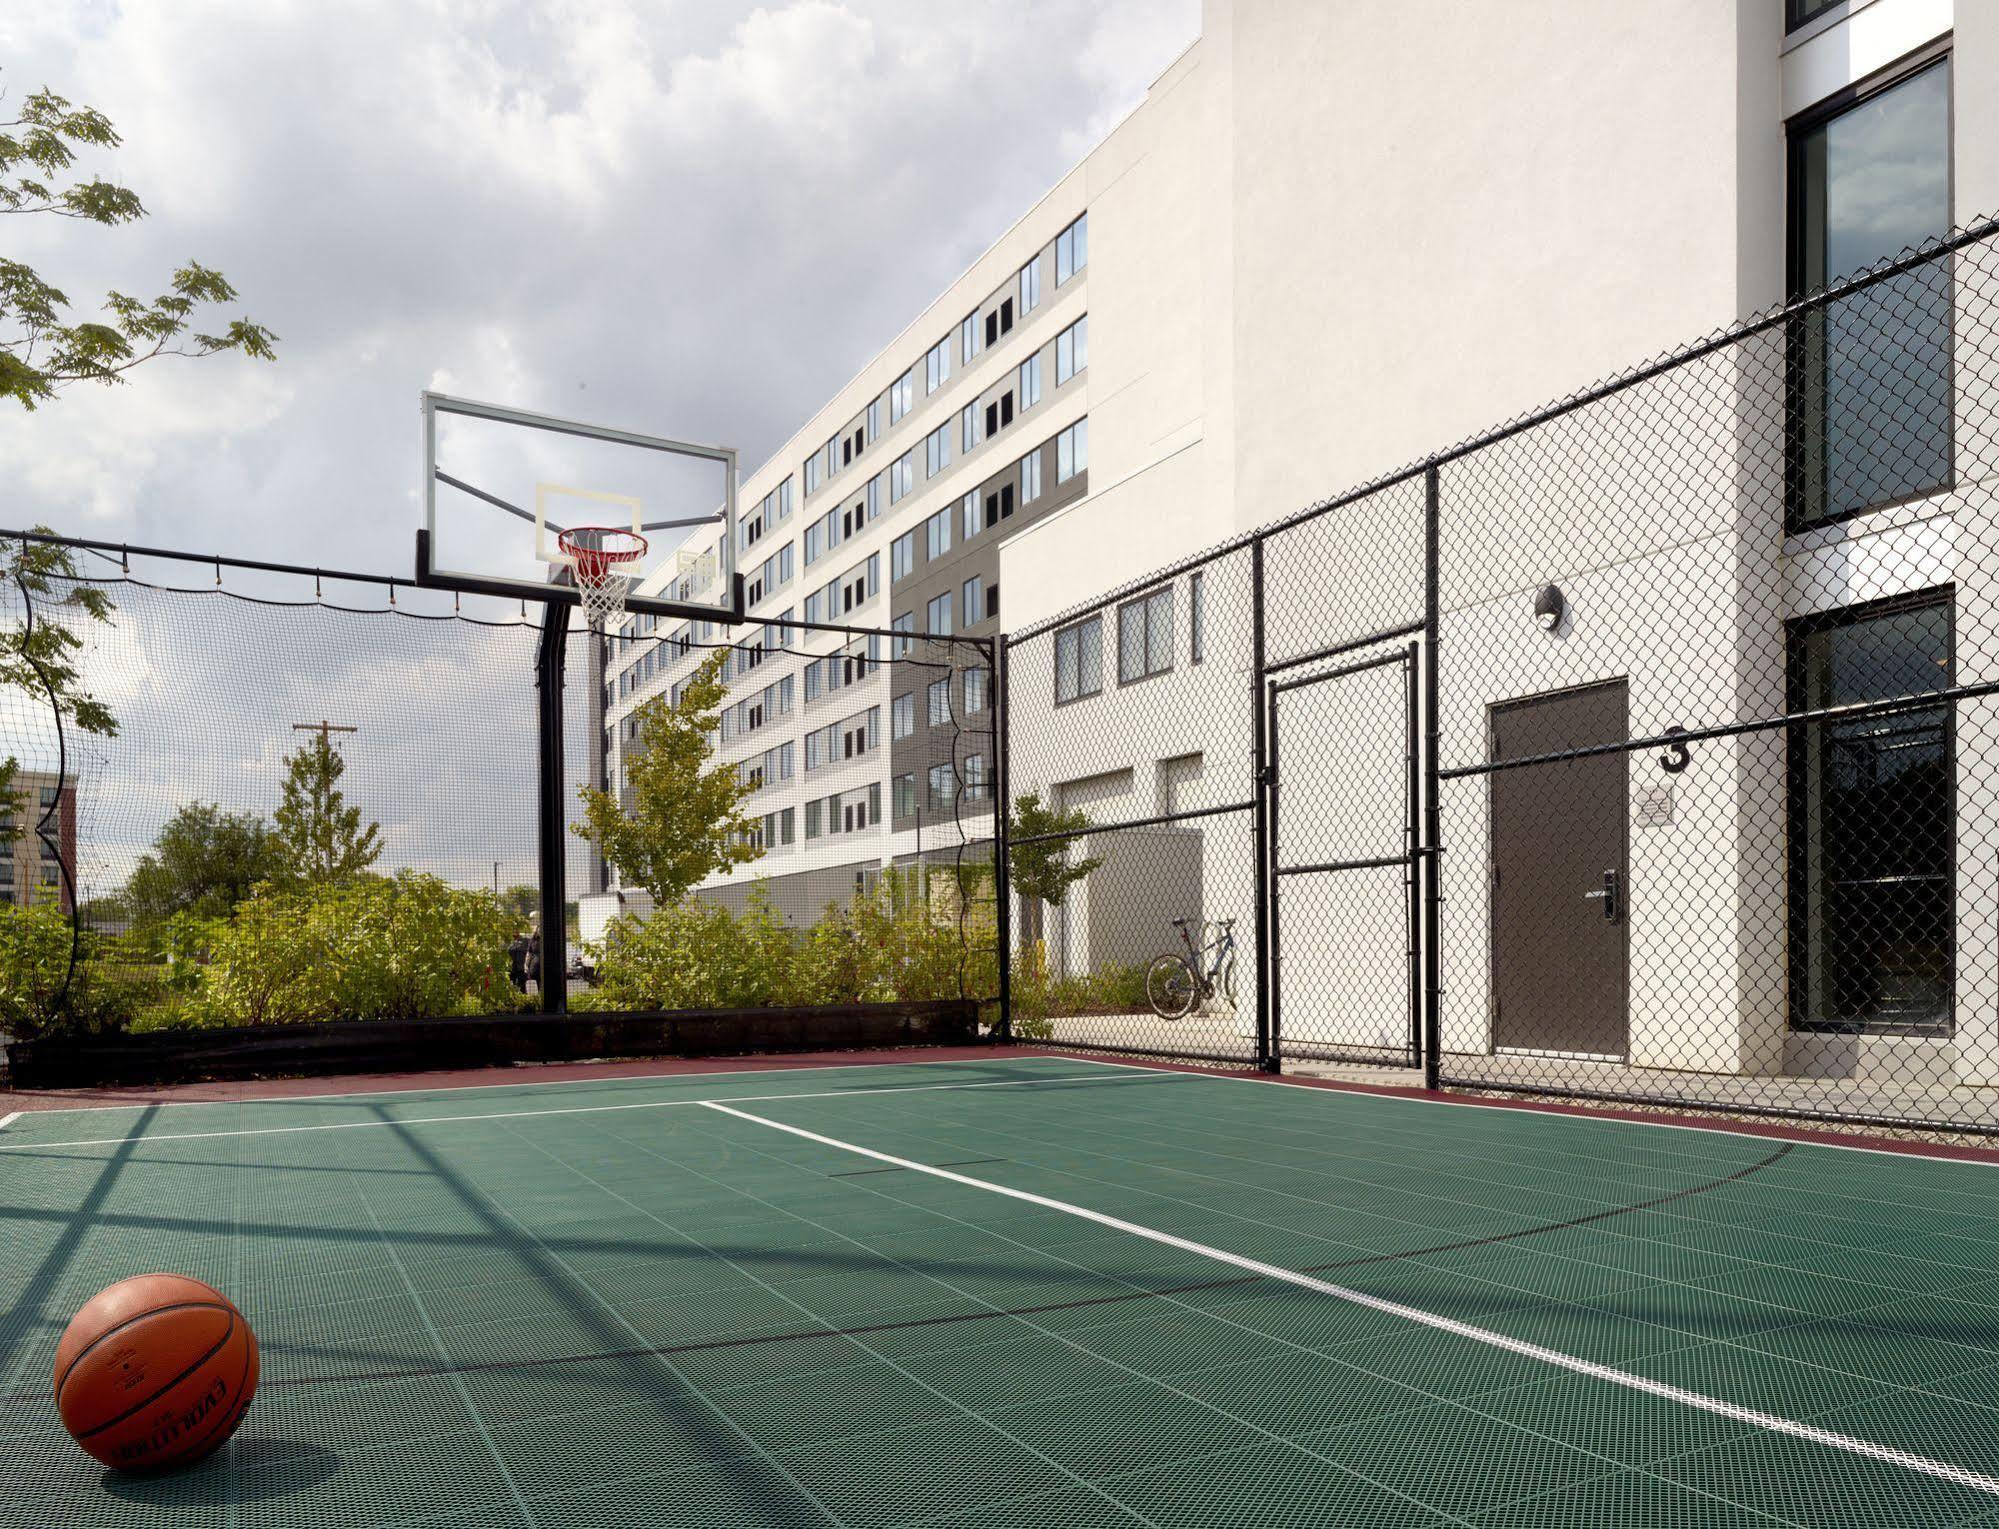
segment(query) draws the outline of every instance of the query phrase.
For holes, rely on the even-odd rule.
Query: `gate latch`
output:
[[[1618,923],[1621,913],[1619,873],[1614,869],[1606,869],[1603,874],[1603,889],[1583,894],[1585,900],[1602,900],[1604,907],[1604,915],[1607,922]]]

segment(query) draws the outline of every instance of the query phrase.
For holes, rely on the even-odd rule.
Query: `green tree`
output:
[[[585,816],[572,830],[596,846],[626,884],[645,887],[659,909],[677,902],[707,876],[756,859],[762,852],[747,842],[752,823],[739,806],[752,788],[731,765],[709,766],[726,689],[721,677],[730,652],[723,648],[701,664],[675,701],[661,695],[636,708],[637,738],[626,775],[633,802],[629,814],[610,791],[586,786],[579,791]]]
[[[7,553],[4,569],[23,597],[23,618],[0,632],[0,690],[21,690],[37,708],[50,707],[65,725],[99,736],[115,736],[118,726],[110,711],[87,690],[78,667],[88,623],[110,623],[114,606],[101,588],[76,581],[81,573],[71,549],[50,543],[22,541]],[[10,755],[0,762],[0,813],[18,807],[11,785],[20,763]]]
[[[379,824],[370,821],[363,829],[361,809],[348,805],[339,784],[347,766],[324,733],[316,733],[286,760],[288,773],[275,817],[278,842],[289,874],[310,883],[331,883],[350,879],[369,869],[381,852]]]
[[[1061,907],[1070,888],[1102,865],[1101,857],[1085,857],[1071,862],[1070,856],[1078,838],[1092,826],[1087,816],[1078,809],[1058,811],[1044,804],[1037,791],[1018,796],[1009,823],[1009,880],[1013,889],[1020,897]]]
[[[540,909],[539,891],[534,887],[522,884],[515,884],[506,888],[499,894],[498,903],[503,912],[517,924],[523,924]]]
[[[220,272],[191,261],[173,273],[165,293],[148,301],[113,290],[106,297],[107,322],[65,322],[70,298],[26,264],[0,257],[0,373],[0,397],[11,397],[31,411],[71,381],[117,383],[134,367],[162,355],[204,355],[230,351],[265,360],[274,359],[274,334],[245,317],[228,321],[219,334],[190,331],[195,313],[202,305],[233,302],[238,294]],[[50,214],[115,227],[144,218],[146,210],[136,192],[100,178],[80,179],[71,175],[78,149],[116,149],[122,139],[105,115],[43,89],[25,98],[14,117],[0,121],[0,214]]]
[[[153,925],[183,911],[206,917],[226,916],[247,899],[257,883],[282,879],[286,869],[286,850],[269,824],[258,814],[224,812],[218,804],[195,802],[181,807],[161,828],[152,851],[141,858],[127,882],[126,896],[134,922]]]

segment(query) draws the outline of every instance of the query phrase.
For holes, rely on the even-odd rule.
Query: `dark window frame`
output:
[[[1870,100],[1940,65],[1946,72],[1946,198],[1953,211],[1956,204],[1956,75],[1952,35],[1943,36],[1786,119],[1785,234],[1786,291],[1792,302],[1812,295],[1804,271],[1803,190],[1805,141],[1811,133]],[[1956,301],[1948,305],[1945,353],[1952,358],[1952,400],[1946,432],[1947,474],[1938,484],[1836,514],[1807,515],[1802,460],[1805,444],[1806,387],[1803,372],[1806,326],[1826,310],[1822,304],[1793,316],[1786,324],[1784,534],[1799,535],[1956,491],[1958,487],[1956,417]],[[1854,273],[1840,272],[1830,279],[1842,280]]]
[[[1920,609],[1941,607],[1945,614],[1945,643],[1950,666],[1939,694],[1944,717],[1942,752],[1948,773],[1945,792],[1950,814],[1949,910],[1944,924],[1949,990],[1940,1024],[1895,1024],[1811,1019],[1810,980],[1813,953],[1808,936],[1810,876],[1807,835],[1809,804],[1806,797],[1812,724],[1796,724],[1786,729],[1785,839],[1786,857],[1787,1033],[1799,1035],[1837,1035],[1954,1040],[1957,1002],[1958,910],[1960,887],[1956,703],[1949,698],[1956,685],[1956,584],[1945,584],[1793,618],[1785,622],[1786,709],[1794,715],[1806,708],[1805,639],[1818,632]]]
[[[1050,635],[1054,699],[1053,704],[1057,708],[1077,704],[1103,694],[1104,652],[1103,612],[1099,611],[1062,626]],[[1086,690],[1081,687],[1080,643],[1082,630],[1094,623],[1097,627],[1098,673],[1095,686]],[[1061,695],[1061,637],[1074,632],[1079,645],[1077,671],[1078,687],[1075,693],[1065,698]]]

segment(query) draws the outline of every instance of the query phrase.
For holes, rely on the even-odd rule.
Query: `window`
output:
[[[933,562],[951,550],[951,515],[947,510],[938,512],[928,517],[924,524],[927,559]]]
[[[1797,530],[1946,488],[1953,479],[1952,267],[1947,261],[1915,269],[1794,317],[1788,338],[1793,371],[1787,485],[1788,529]],[[1793,126],[1791,137],[1791,286],[1799,296],[1948,231],[1950,223],[1950,63],[1944,59],[1813,122]]]
[[[1057,632],[1055,640],[1056,703],[1060,704],[1094,695],[1101,690],[1102,617],[1092,617]]]
[[[933,393],[950,378],[950,343],[948,339],[938,341],[926,355],[926,394]]]
[[[947,676],[930,683],[927,688],[927,712],[928,722],[931,727],[947,726],[952,720],[950,690],[952,684]]]
[[[928,602],[926,614],[926,630],[933,635],[950,635],[953,631],[953,596],[949,590]]]
[[[892,703],[892,741],[898,741],[912,736],[915,729],[914,692],[894,697]]]
[[[955,782],[951,765],[946,763],[930,766],[928,774],[929,800],[933,809],[948,810],[956,797]]]
[[[926,477],[936,477],[950,462],[950,430],[948,425],[938,427],[925,438]]]
[[[984,593],[984,619],[997,619],[1000,613],[999,585],[995,582],[986,585]]]
[[[1023,411],[1038,405],[1041,395],[1041,375],[1040,358],[1038,354],[1026,361],[1019,367],[1018,382],[1019,407]]]
[[[978,442],[977,428],[978,424],[977,405],[967,405],[961,410],[960,425],[960,448],[961,454],[970,452]]]
[[[1039,305],[1041,292],[1039,256],[1023,266],[1019,274],[1020,310],[1023,318]]]
[[[788,476],[780,483],[777,494],[776,519],[780,521],[789,517],[792,510],[793,492],[793,480]]]
[[[1791,1006],[1793,1028],[1844,1033],[1948,1035],[1952,1029],[1956,918],[1954,858],[1956,836],[1953,707],[1947,704],[1809,723],[1792,730],[1789,761]],[[1793,622],[1789,632],[1790,698],[1794,712],[1928,692],[1952,685],[1953,620],[1949,598],[1891,601]]]
[[[963,541],[970,541],[981,530],[980,499],[979,491],[973,490],[965,495],[961,503],[961,529]]]
[[[1795,30],[1833,8],[1841,0],[1786,0],[1786,30]]]
[[[1040,496],[1042,485],[1042,453],[1038,448],[1020,460],[1020,501],[1027,504]]]
[[[912,410],[914,401],[913,372],[908,372],[892,384],[889,395],[890,403],[890,421],[892,425],[898,422]]]
[[[871,522],[880,515],[882,509],[884,474],[878,474],[869,480],[866,491],[866,519]]]
[[[823,460],[819,452],[815,452],[804,461],[803,468],[805,492],[809,495],[819,487],[822,480]]]
[[[1173,666],[1173,587],[1169,585],[1123,605],[1118,609],[1118,667],[1120,684],[1129,683],[1170,671]]]
[[[804,836],[808,841],[824,834],[823,818],[824,804],[821,799],[812,799],[805,804],[805,825]]]
[[[1203,661],[1205,634],[1205,589],[1203,572],[1195,571],[1189,579],[1190,635],[1190,663],[1197,665]]]
[[[866,415],[866,439],[871,444],[879,437],[881,425],[881,410],[882,400],[878,398],[868,404]]]
[[[989,704],[990,688],[990,671],[980,668],[972,668],[964,672],[964,710],[968,715],[984,711]]]
[[[913,489],[913,453],[906,453],[889,468],[890,489],[889,497],[892,506]]]
[[[909,577],[913,572],[914,531],[896,538],[891,545],[891,583]]]
[[[964,582],[961,592],[962,607],[965,623],[971,625],[983,619],[985,603],[985,587],[983,577],[976,575]]]
[[[1074,375],[1087,367],[1088,321],[1086,314],[1058,336],[1056,343],[1056,381],[1059,386],[1069,381]]]
[[[834,437],[825,444],[826,477],[835,476],[843,464],[841,458],[841,441],[839,437]]]
[[[972,754],[965,758],[962,768],[962,797],[967,802],[984,801],[988,796],[984,758],[982,754]]]
[[[896,816],[902,818],[914,816],[918,809],[915,777],[912,772],[894,777],[893,785],[893,809]]]
[[[894,639],[893,657],[905,657],[913,650],[914,612],[894,616],[891,622],[891,629],[898,634]]]
[[[1087,212],[1061,232],[1056,241],[1056,280],[1059,287],[1087,265]]]
[[[979,341],[977,315],[969,315],[961,322],[959,335],[961,364],[969,364],[977,354]]]
[[[984,523],[987,528],[995,526],[1013,513],[1014,503],[1014,486],[1010,483],[1003,483],[994,491],[986,495],[984,503]]]
[[[1057,436],[1057,483],[1063,483],[1088,469],[1088,421],[1086,416]]]

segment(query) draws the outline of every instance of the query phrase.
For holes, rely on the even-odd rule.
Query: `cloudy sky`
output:
[[[0,85],[10,102],[43,85],[109,114],[126,143],[82,166],[137,189],[152,215],[116,231],[54,218],[10,220],[6,250],[70,292],[82,317],[109,287],[150,295],[188,257],[221,268],[242,292],[241,310],[281,336],[278,362],[161,360],[112,389],[73,389],[35,413],[0,413],[1,525],[42,521],[76,534],[403,574],[409,570],[419,471],[416,396],[425,387],[735,446],[755,465],[1095,143],[1198,31],[1198,0],[494,0],[39,0],[0,7]],[[98,657],[100,687],[122,704],[127,734],[96,767],[119,786],[95,821],[115,878],[173,803],[190,795],[269,810],[292,719],[345,711],[367,724],[348,749],[400,856],[464,872],[489,852],[447,828],[439,795],[481,811],[462,737],[432,737],[417,758],[458,757],[449,781],[412,766],[409,744],[441,691],[467,716],[505,707],[510,735],[529,714],[512,650],[470,656],[417,631],[377,664],[350,630],[298,640],[241,605],[210,618],[132,598]],[[490,852],[526,850],[524,826]]]
[[[222,268],[242,293],[242,310],[282,336],[278,363],[160,361],[119,389],[74,390],[33,416],[0,415],[0,480],[11,484],[9,514],[88,534],[400,572],[408,568],[417,465],[416,396],[425,386],[735,446],[756,464],[1104,134],[1198,30],[1198,0],[560,0],[39,0],[0,7],[0,85],[11,100],[44,85],[107,112],[127,141],[88,165],[140,192],[152,216],[121,231],[51,219],[10,222],[7,256],[34,264],[87,308],[107,286],[148,294],[188,257]]]

